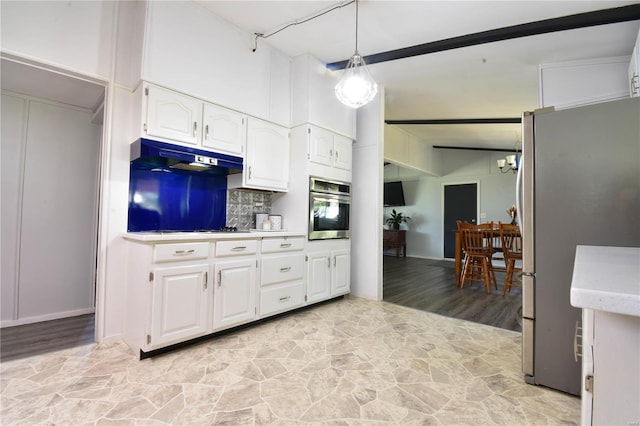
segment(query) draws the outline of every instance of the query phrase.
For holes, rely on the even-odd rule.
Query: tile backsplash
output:
[[[271,213],[271,193],[267,192],[246,190],[233,190],[229,189],[227,193],[226,215],[227,221],[226,226],[234,226],[241,230],[256,229],[255,217],[256,213]]]

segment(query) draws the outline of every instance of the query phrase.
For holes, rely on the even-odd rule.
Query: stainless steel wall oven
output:
[[[350,217],[351,187],[349,183],[335,181],[331,181],[316,177],[310,177],[309,212],[308,240],[335,239],[341,239],[350,238]]]

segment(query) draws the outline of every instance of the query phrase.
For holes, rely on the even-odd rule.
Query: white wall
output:
[[[4,1],[0,2],[0,38],[3,51],[17,54],[23,57],[58,66],[91,76],[105,78],[110,75],[112,63],[112,51],[113,45],[112,30],[115,19],[115,2],[81,1]]]
[[[2,1],[1,6],[1,50],[45,67],[67,70],[70,75],[102,82],[107,86],[101,159],[102,163],[99,243],[98,252],[97,339],[101,341],[119,338],[122,331],[123,298],[125,281],[123,275],[125,260],[120,234],[126,231],[129,170],[129,146],[132,136],[130,130],[131,102],[130,93],[140,77],[142,41],[147,2],[82,2],[24,2]]]
[[[351,291],[354,296],[375,300],[382,300],[382,227],[378,224],[382,223],[383,183],[384,100],[385,96],[384,89],[380,88],[379,92],[372,102],[358,109],[357,114],[357,140],[353,147],[353,165],[351,225],[352,230],[351,251]]]
[[[442,177],[425,177],[403,183],[406,207],[394,207],[398,211],[402,211],[412,218],[408,225],[403,225],[400,229],[407,229],[407,256],[442,259],[443,255],[443,192],[445,184],[479,182],[480,189],[479,210],[485,217],[478,218],[479,222],[492,221],[510,222],[506,209],[515,203],[515,185],[516,175],[511,172],[503,174],[497,166],[496,160],[503,157],[508,153],[499,153],[472,151],[442,150]],[[388,217],[392,208],[384,208],[384,218]]]
[[[250,34],[241,31],[196,2],[176,1],[150,1],[144,53],[143,79],[200,97],[235,110],[286,126],[290,125],[290,91],[291,59],[261,40],[256,51],[252,53],[253,39]]]

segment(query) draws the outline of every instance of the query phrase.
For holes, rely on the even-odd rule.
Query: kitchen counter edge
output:
[[[255,239],[293,237],[306,237],[307,234],[287,231],[277,232],[279,231],[259,231],[253,232],[216,232],[212,233],[190,232],[179,232],[164,234],[160,234],[148,232],[130,232],[121,234],[122,238],[133,241],[147,243],[181,242],[200,241],[235,240],[246,239]]]
[[[571,306],[633,316],[640,316],[640,248],[634,247],[615,247],[577,246],[570,298]]]

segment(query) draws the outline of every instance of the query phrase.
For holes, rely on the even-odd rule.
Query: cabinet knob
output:
[[[197,135],[197,122],[194,121],[193,126],[193,136],[196,137]]]
[[[290,265],[289,267],[286,267],[280,268],[280,272],[287,272],[291,270],[291,269]]]

